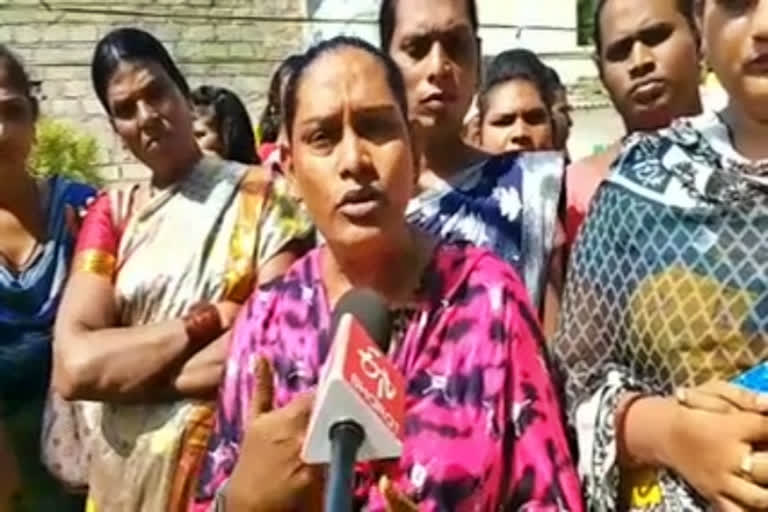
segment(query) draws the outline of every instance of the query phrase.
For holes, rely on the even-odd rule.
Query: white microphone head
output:
[[[334,315],[334,334],[329,358],[323,370],[316,401],[302,453],[303,460],[310,464],[330,462],[330,430],[337,422],[352,421],[362,427],[366,437],[358,453],[358,460],[386,459],[399,457],[402,452],[402,437],[405,400],[405,380],[379,347],[388,346],[391,326],[390,316],[382,300],[365,298],[357,300],[361,295],[349,293],[345,308],[338,307]],[[363,322],[356,313],[362,311]],[[385,333],[387,340],[380,339]]]

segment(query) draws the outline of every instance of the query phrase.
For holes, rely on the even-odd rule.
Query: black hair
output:
[[[190,98],[190,89],[186,80],[162,43],[148,32],[134,28],[121,28],[112,31],[99,41],[96,47],[91,64],[91,77],[96,94],[106,111],[110,114],[107,92],[109,81],[122,61],[147,61],[154,62],[161,66],[185,98]]]
[[[594,11],[593,24],[593,37],[596,53],[599,60],[601,55],[603,42],[602,40],[601,21],[602,11],[609,0],[597,0],[597,4]],[[696,27],[694,12],[694,0],[675,0],[678,10],[685,18],[695,37],[698,39],[698,31]]]
[[[550,66],[545,66],[545,76],[548,87],[554,92],[567,89],[564,84],[559,74],[555,69]]]
[[[396,26],[396,11],[399,0],[383,0],[380,7],[378,22],[381,47],[385,52],[389,53]],[[467,10],[473,32],[477,34],[479,30],[479,21],[476,0],[466,0]]]
[[[258,164],[259,160],[255,146],[255,138],[250,117],[243,103],[235,93],[225,88],[203,85],[194,90],[191,95],[191,102],[196,113],[211,116],[213,123],[226,152],[221,156],[225,159],[248,164]]]
[[[297,55],[292,55],[283,60],[273,75],[270,83],[266,105],[259,122],[261,142],[275,142],[278,138],[282,122],[284,87],[291,75],[295,73],[298,68],[301,61],[301,56]]]
[[[298,99],[297,95],[301,80],[304,74],[317,59],[327,54],[347,48],[352,48],[362,50],[377,59],[385,69],[387,82],[405,119],[408,120],[408,110],[405,84],[400,70],[391,57],[367,42],[356,37],[338,36],[329,40],[323,41],[312,47],[302,56],[298,67],[289,79],[285,90],[284,101],[284,120],[289,139],[293,138],[293,123],[296,115]]]
[[[31,108],[33,119],[36,119],[39,113],[39,104],[37,99],[33,93],[33,87],[32,82],[21,61],[9,48],[0,43],[0,64],[6,71],[6,76],[10,87],[23,96],[29,101]]]
[[[501,84],[514,80],[523,80],[532,83],[538,91],[547,110],[551,114],[551,106],[554,100],[554,95],[556,88],[550,78],[549,68],[542,62],[536,54],[527,49],[517,48],[519,49],[508,50],[496,56],[488,68],[486,74],[482,89],[478,97],[478,108],[481,121],[488,109],[487,98],[492,89]]]

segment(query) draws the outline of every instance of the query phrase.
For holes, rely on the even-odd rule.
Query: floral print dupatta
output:
[[[534,306],[541,304],[546,281],[546,272],[556,240],[558,209],[563,181],[564,161],[560,153],[549,152],[511,153],[486,159],[460,172],[450,180],[423,192],[411,201],[407,211],[408,220],[413,225],[448,242],[467,242],[492,251],[515,268],[523,279]]]

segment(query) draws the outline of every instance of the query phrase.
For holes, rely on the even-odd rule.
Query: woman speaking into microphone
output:
[[[227,511],[320,509],[321,472],[304,464],[299,457],[312,407],[312,395],[330,347],[331,312],[339,298],[352,288],[371,288],[386,300],[395,318],[389,355],[406,380],[406,424],[402,458],[395,462],[357,465],[356,505],[368,510],[487,510],[533,508],[537,510],[582,510],[581,498],[550,376],[539,351],[541,335],[525,289],[514,270],[487,250],[438,242],[408,226],[404,213],[418,181],[403,80],[393,60],[358,39],[336,38],[310,49],[286,88],[285,103],[287,135],[284,169],[327,242],[294,264],[287,274],[253,294],[236,323],[225,376],[219,395],[217,421],[204,465],[193,510],[210,510],[213,502]]]

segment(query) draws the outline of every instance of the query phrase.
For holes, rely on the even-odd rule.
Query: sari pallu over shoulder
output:
[[[250,172],[242,165],[206,157],[185,179],[170,189],[157,193],[131,212],[126,221],[114,212],[99,219],[96,209],[84,226],[95,234],[111,225],[113,238],[101,235],[82,240],[79,263],[91,262],[81,270],[111,271],[121,325],[134,326],[180,317],[194,304],[202,300],[213,302],[224,300],[242,301],[253,286],[257,268],[276,254],[291,240],[306,237],[310,229],[309,221],[284,194],[284,186],[260,169]],[[89,505],[93,511],[129,511],[184,510],[195,477],[199,454],[205,445],[212,412],[209,403],[183,400],[174,403],[126,405],[105,403],[99,405],[101,434],[94,444],[89,483]]]
[[[616,460],[615,414],[620,397],[627,391],[671,395],[676,387],[697,385],[714,378],[728,380],[768,357],[768,212],[768,183],[758,177],[760,164],[750,164],[731,149],[725,127],[713,113],[678,121],[670,128],[657,133],[631,136],[606,182],[601,187],[577,242],[571,262],[559,333],[553,346],[560,375],[564,376],[570,423],[577,437],[580,456],[579,468],[591,510],[708,510],[708,505],[676,475],[662,470],[620,473]]]
[[[517,270],[524,282],[534,305],[539,308],[542,303],[551,253],[556,244],[558,212],[564,169],[563,155],[555,152],[532,152],[528,153],[512,153],[490,157],[463,170],[450,180],[421,193],[410,202],[407,212],[408,223],[447,242],[468,243],[490,250]]]

